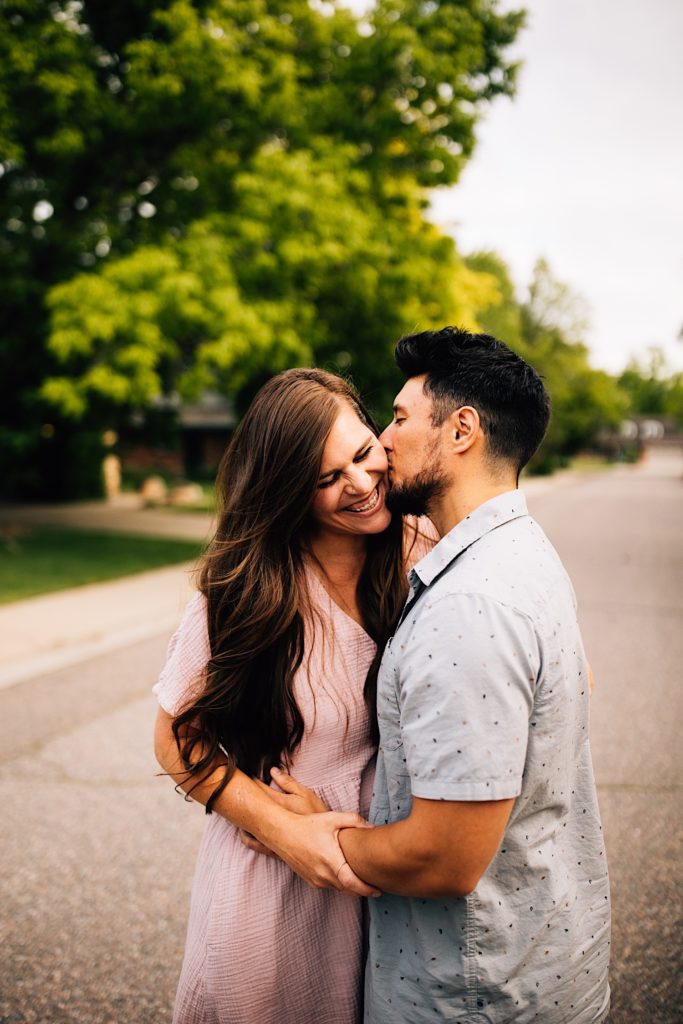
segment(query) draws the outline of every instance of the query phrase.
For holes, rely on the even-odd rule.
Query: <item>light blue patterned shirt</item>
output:
[[[370,901],[370,944],[366,977],[366,1020],[372,1024],[414,1024],[442,1020],[484,1024],[537,1021],[546,1024],[593,1024],[607,1017],[610,912],[607,870],[588,737],[588,669],[578,626],[573,589],[556,552],[528,512],[522,492],[511,491],[486,502],[453,529],[409,574],[411,592],[403,618],[385,652],[378,682],[380,745],[371,819],[377,826],[407,817],[414,796],[439,801],[516,799],[500,848],[472,895],[434,901],[386,895]]]

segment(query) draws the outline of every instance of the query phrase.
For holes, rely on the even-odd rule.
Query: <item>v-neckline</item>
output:
[[[325,597],[333,608],[359,631],[374,646],[375,642],[370,635],[360,623],[352,616],[348,614],[329,592],[315,571],[310,562],[306,561],[305,564],[306,573],[314,582],[314,584]]]

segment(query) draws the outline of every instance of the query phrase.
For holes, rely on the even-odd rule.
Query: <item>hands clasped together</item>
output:
[[[371,824],[355,812],[331,812],[317,794],[280,769],[272,769],[271,776],[279,789],[274,789],[259,781],[258,784],[268,796],[291,813],[289,828],[280,830],[271,848],[267,847],[244,830],[240,831],[241,840],[246,847],[261,854],[277,857],[289,865],[296,874],[313,887],[319,889],[331,888],[360,896],[380,896],[380,890],[368,885],[357,876],[346,861],[338,840],[339,831],[348,828],[373,828]]]

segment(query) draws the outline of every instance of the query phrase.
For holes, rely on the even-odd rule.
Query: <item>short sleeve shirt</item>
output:
[[[408,816],[413,797],[456,801],[516,799],[501,845],[474,892],[467,897],[432,900],[385,895],[370,902],[370,948],[366,977],[366,1021],[393,1024],[440,1020],[501,1024],[508,1021],[586,1024],[604,1019],[609,1005],[608,967],[610,932],[609,887],[588,737],[588,669],[577,621],[573,589],[556,553],[528,512],[522,492],[512,491],[490,500],[457,525],[409,574],[410,595],[400,623],[385,652],[378,682],[379,756],[370,820],[379,826]]]

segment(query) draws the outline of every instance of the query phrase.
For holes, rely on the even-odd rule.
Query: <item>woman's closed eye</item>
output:
[[[353,460],[354,463],[358,463],[363,461],[367,458],[375,446],[371,444],[364,450],[357,455]]]
[[[324,489],[332,485],[338,481],[341,475],[341,470],[334,470],[331,474],[318,484],[318,489]],[[353,459],[354,465],[367,459],[374,447],[372,443],[365,449],[357,454]]]
[[[335,471],[331,476],[318,484],[318,489],[324,489],[332,485],[337,482],[340,476],[339,471]]]

